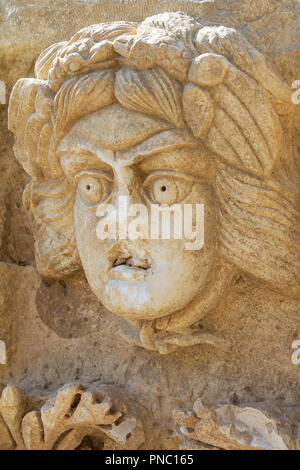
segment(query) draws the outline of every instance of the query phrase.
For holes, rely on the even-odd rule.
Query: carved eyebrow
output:
[[[67,153],[76,154],[82,157],[84,153],[86,156],[91,155],[96,157],[107,163],[114,160],[114,152],[110,150],[98,147],[94,142],[79,135],[71,135],[72,140],[67,139],[63,139],[56,151],[57,156],[60,157]]]
[[[73,135],[71,141],[67,140],[63,141],[57,148],[57,156],[60,158],[65,155],[71,155],[78,158],[77,165],[81,164],[80,159],[82,159],[82,166],[88,163],[87,159],[94,163],[109,165],[113,168],[117,159],[127,166],[140,162],[146,158],[153,156],[161,152],[185,147],[194,149],[200,146],[199,141],[192,136],[186,129],[170,129],[155,134],[136,145],[126,150],[118,151],[114,152],[110,150],[100,148],[93,142],[79,135]]]
[[[60,162],[64,173],[70,183],[74,183],[74,177],[79,173],[86,169],[101,170],[109,173],[113,172],[111,166],[104,162],[90,149],[75,147],[75,148],[71,145],[62,146],[57,154],[60,158]]]
[[[114,158],[114,152],[106,149],[99,149],[93,142],[78,135],[73,135],[72,140],[68,139],[64,139],[58,147],[56,153],[58,158],[60,158],[63,169],[67,176],[72,177],[80,171],[87,168],[87,166],[97,168],[103,168],[110,171],[112,166],[111,163]]]
[[[185,147],[194,148],[199,147],[199,141],[194,138],[188,131],[181,129],[172,129],[157,133],[146,139],[142,142],[126,150],[118,151],[116,153],[117,160],[124,162],[126,166],[134,163],[138,163],[146,158],[167,150],[171,150]]]

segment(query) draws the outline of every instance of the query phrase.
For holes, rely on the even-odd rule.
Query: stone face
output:
[[[7,357],[0,364],[0,382],[14,384],[3,389],[0,405],[0,447],[33,449],[118,448],[247,449],[295,449],[299,447],[299,365],[292,357],[299,334],[300,274],[299,105],[296,96],[300,70],[299,5],[289,1],[243,2],[239,1],[187,2],[119,2],[55,2],[14,2],[9,8],[3,4],[0,28],[0,46],[4,67],[1,73],[9,95],[8,122],[3,121],[3,183],[0,196],[1,265],[0,304],[0,338],[5,344]],[[119,415],[108,423],[109,397],[117,394],[130,410],[120,404]],[[174,220],[169,234],[157,221],[160,217]],[[106,383],[114,384],[117,391],[105,389]],[[13,133],[15,160],[12,154],[12,138],[6,127]],[[189,216],[188,207],[199,211]]]

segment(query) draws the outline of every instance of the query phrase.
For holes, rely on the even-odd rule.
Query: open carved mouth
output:
[[[148,260],[146,259],[141,259],[137,257],[133,256],[125,257],[123,256],[119,256],[114,260],[113,264],[113,268],[115,267],[124,265],[125,266],[133,267],[146,270],[150,268],[150,264]]]
[[[109,272],[112,278],[117,280],[130,281],[136,281],[145,280],[148,275],[150,271],[151,265],[151,261],[146,257],[142,256],[134,255],[126,250],[123,250],[127,253],[118,253],[112,260],[112,266]]]

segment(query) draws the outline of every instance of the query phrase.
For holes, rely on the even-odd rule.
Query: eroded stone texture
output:
[[[20,387],[28,398],[24,399],[12,385],[3,389],[0,408],[1,448],[180,448],[184,449],[299,448],[299,366],[292,361],[292,343],[299,338],[300,259],[299,150],[299,106],[292,98],[292,83],[300,78],[299,53],[299,5],[289,1],[254,1],[174,2],[121,3],[57,2],[17,2],[3,6],[0,41],[4,67],[2,73],[10,96],[8,128],[14,133],[16,162],[12,155],[12,140],[3,121],[3,183],[0,202],[0,226],[2,237],[0,336],[7,344],[7,365],[0,365],[0,381]],[[117,206],[121,196],[133,203],[164,205],[205,204],[204,246],[199,250],[185,250],[187,239],[177,240],[99,240],[99,211],[107,203]],[[131,416],[106,430],[105,416],[97,416],[95,398],[106,382],[117,386],[124,403],[136,403]],[[81,406],[88,406],[91,418],[70,423],[61,421],[59,410],[72,404],[72,419],[80,415]],[[57,422],[48,424],[45,401],[56,396]],[[95,436],[91,429],[96,422],[102,426],[108,440]],[[5,398],[14,401],[12,418],[5,412]],[[84,390],[77,385],[58,391],[59,387],[72,382],[88,384]],[[211,400],[212,405],[200,407],[198,398]],[[37,400],[39,412],[30,407],[31,400]],[[48,425],[52,436],[41,439]],[[194,412],[173,411],[191,409],[195,400]],[[176,422],[184,428],[177,434]]]

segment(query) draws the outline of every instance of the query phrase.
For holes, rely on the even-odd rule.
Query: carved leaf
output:
[[[15,444],[13,439],[3,419],[0,414],[0,450],[10,450],[14,448]]]
[[[24,416],[22,423],[22,433],[25,445],[28,450],[32,450],[39,449],[43,447],[43,439],[44,433],[40,415],[37,411],[31,411]]]
[[[18,448],[20,449],[24,448],[24,445],[21,432],[21,421],[25,413],[26,409],[25,400],[20,393],[16,387],[12,385],[7,385],[3,391],[0,401],[0,413],[10,432]]]
[[[183,100],[184,116],[186,121],[193,132],[194,136],[198,138],[203,138],[207,132],[212,123],[214,115],[214,109],[212,101],[209,94],[198,86],[189,82],[184,88],[183,96]]]
[[[34,410],[26,412],[26,400],[14,386],[7,386],[4,390],[0,402],[0,449],[8,449],[12,448],[34,450],[70,450],[79,448],[85,437],[90,435],[94,435],[101,439],[106,435],[122,447],[128,449],[137,449],[144,441],[144,435],[142,423],[133,416],[128,413],[126,407],[116,400],[107,391],[85,390],[80,384],[71,384],[60,389],[56,395],[47,401],[40,411]],[[118,402],[117,411],[112,411]],[[84,444],[85,448],[90,448],[90,444]]]
[[[77,119],[87,114],[91,113],[111,104],[115,101],[114,94],[114,76],[113,71],[96,71],[80,77],[75,77],[65,82],[61,87],[56,95],[54,102],[54,127],[55,137],[57,141],[63,136]]]
[[[164,70],[159,68],[145,71],[138,71],[125,68],[117,72],[115,88],[115,93],[118,100],[121,104],[130,109],[135,111],[154,115],[168,121],[177,127],[183,126],[181,100],[181,85],[174,79],[168,76]]]
[[[283,450],[294,449],[297,444],[292,438],[292,425],[281,421],[277,418],[254,408],[248,407],[240,407],[232,405],[216,406],[205,405],[199,398],[194,405],[194,413],[181,410],[174,410],[173,415],[174,419],[180,426],[180,432],[190,440],[195,440],[203,444],[227,450]]]

